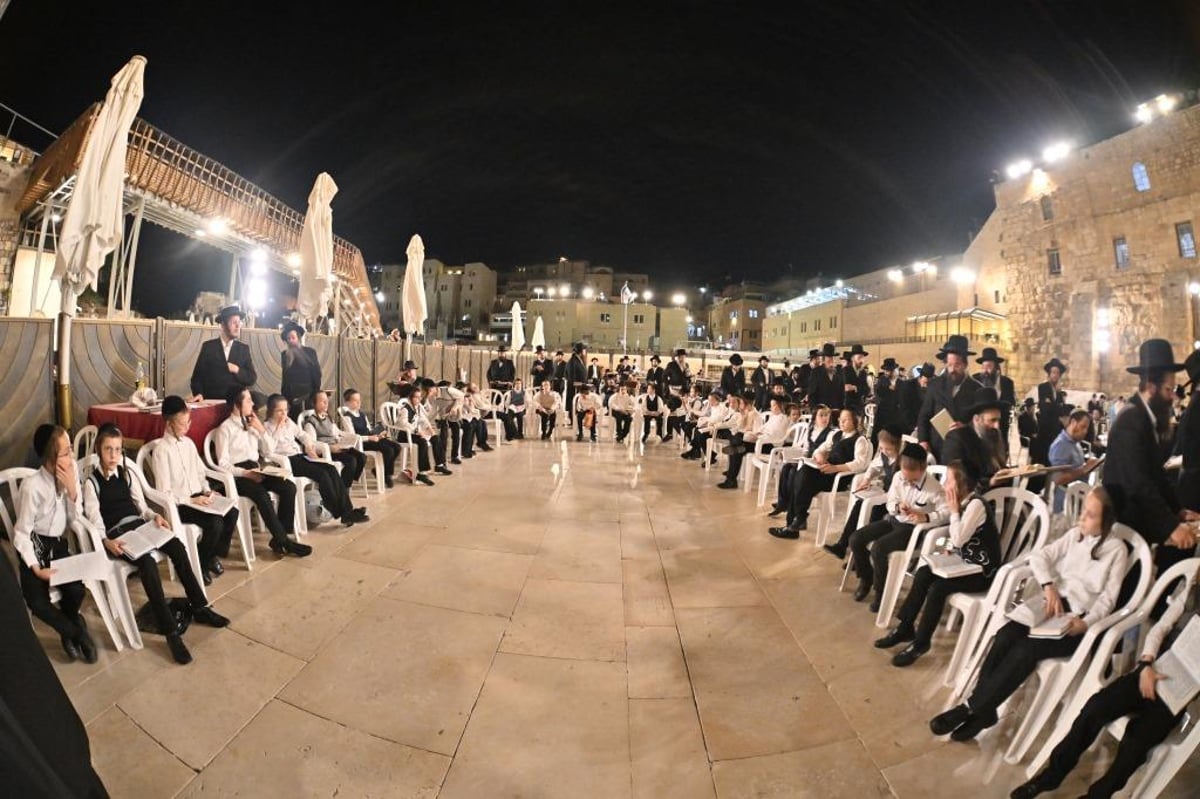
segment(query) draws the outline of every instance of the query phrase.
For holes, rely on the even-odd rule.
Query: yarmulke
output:
[[[920,444],[910,441],[902,448],[901,453],[902,457],[906,457],[920,462],[925,463],[927,459],[927,452]]]
[[[39,457],[43,457],[47,446],[55,430],[55,425],[47,423],[39,426],[36,430],[33,437],[33,447]]]
[[[187,406],[183,398],[176,395],[170,395],[163,399],[161,411],[162,416],[167,417],[173,416],[186,410]]]

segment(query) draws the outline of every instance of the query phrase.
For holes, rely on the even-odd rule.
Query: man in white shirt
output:
[[[596,431],[598,418],[601,411],[601,402],[594,394],[590,383],[585,382],[579,388],[580,392],[575,398],[575,412],[577,428],[577,434],[576,441],[583,441],[585,426],[590,432],[590,440],[594,443],[597,439]]]
[[[553,390],[553,380],[545,380],[539,385],[539,390],[534,396],[534,410],[541,423],[541,440],[549,439],[555,426],[560,403],[558,395]]]

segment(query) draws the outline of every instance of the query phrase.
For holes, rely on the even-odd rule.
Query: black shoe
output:
[[[789,527],[774,527],[769,529],[769,534],[777,538],[794,540],[799,538],[799,531]]]
[[[957,742],[967,742],[976,738],[979,734],[997,723],[999,718],[993,709],[992,711],[976,713],[966,722],[960,726],[951,733],[951,739]]]
[[[284,541],[278,542],[273,540],[270,544],[270,548],[277,556],[281,557],[285,554],[291,554],[300,557],[306,557],[310,555],[312,551],[311,546],[285,539]]]
[[[781,514],[785,513],[787,510],[786,506],[773,505],[771,511],[767,514],[771,517],[776,517]]]
[[[1039,781],[1037,777],[1019,786],[1012,791],[1010,795],[1010,799],[1032,799],[1042,793],[1052,790],[1052,788],[1044,787]]]
[[[583,438],[583,436],[581,435],[577,435],[576,440],[578,442],[582,442]]]
[[[878,613],[881,608],[881,601],[877,596],[876,599],[870,603],[869,608],[870,613]]]
[[[352,509],[352,516],[358,521],[365,522],[370,520],[366,508],[362,507]]]
[[[213,576],[209,569],[205,567],[202,567],[201,572],[201,578],[203,585],[208,586],[212,585],[213,580]]]
[[[915,637],[915,632],[910,625],[902,624],[892,630],[885,636],[875,641],[873,645],[877,648],[890,648],[902,643],[911,642]]]
[[[61,639],[62,646],[66,655],[68,662],[73,662],[81,658],[81,653],[78,645],[73,639],[63,636]]]
[[[727,480],[717,485],[717,487],[721,489],[738,489],[738,484],[735,479],[734,481]]]
[[[214,576],[219,576],[223,574],[225,570],[218,557],[214,557],[209,561],[208,568]]]
[[[84,627],[75,641],[79,649],[81,659],[88,664],[93,664],[97,662],[98,658],[97,650],[94,641]]]
[[[870,593],[872,588],[872,583],[869,581],[860,579],[858,586],[856,588],[853,596],[855,601],[860,602],[864,601]]]
[[[449,476],[454,473],[445,466],[443,465],[435,468],[435,472],[441,475]]]
[[[898,667],[906,667],[912,664],[921,656],[929,651],[930,647],[928,644],[913,643],[892,657],[892,665]]]
[[[451,464],[456,465],[460,465],[462,464],[462,460],[460,458],[456,457],[451,459]]]
[[[668,435],[662,439],[662,443],[666,443],[671,441],[672,440],[672,436]]]
[[[596,443],[597,442],[597,438],[594,436],[593,435],[590,439],[590,440],[592,443]]]
[[[230,620],[216,612],[211,606],[208,606],[197,609],[193,609],[192,617],[195,622],[216,628],[222,628],[228,626]]]
[[[425,485],[429,486],[433,486],[434,482],[427,475],[422,473],[418,473],[415,477],[415,480]]]
[[[933,734],[939,736],[947,735],[972,718],[973,714],[966,704],[960,704],[934,717],[930,722],[930,729]]]
[[[184,665],[192,662],[192,657],[185,645],[180,634],[173,633],[166,636],[169,649],[174,660],[177,664]]]
[[[351,512],[340,517],[340,522],[346,527],[350,527],[358,521]]]
[[[463,453],[461,457],[464,459],[470,459],[474,457],[474,453],[473,452],[469,452],[467,453]]]
[[[392,477],[385,477],[385,487],[390,489],[394,487],[394,482]]]
[[[830,545],[828,544],[823,546],[825,551],[841,560],[845,559],[847,553],[845,548],[839,545]]]
[[[690,450],[681,454],[681,458],[691,460],[700,459],[702,458],[702,454],[693,450]]]
[[[489,445],[485,443],[479,447],[483,451],[488,452],[493,450],[494,448]]]

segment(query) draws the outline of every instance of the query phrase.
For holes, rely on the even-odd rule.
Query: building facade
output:
[[[768,301],[768,295],[764,286],[752,283],[744,283],[728,288],[715,298],[707,310],[708,328],[711,341],[718,348],[758,351],[763,349],[763,329]]]
[[[450,266],[436,259],[426,259],[422,269],[428,315],[425,332],[428,338],[441,340],[462,339],[475,339],[488,328],[489,316],[495,303],[497,274],[484,263],[474,262],[459,266]],[[377,302],[384,331],[402,327],[402,309],[401,302],[406,264],[385,264],[371,267],[369,273],[375,289],[383,294],[383,300]]]

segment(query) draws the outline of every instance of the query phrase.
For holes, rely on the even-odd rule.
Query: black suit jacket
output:
[[[738,369],[735,371],[733,365],[728,365],[723,369],[720,381],[721,388],[727,397],[736,394],[742,397],[745,387],[746,378],[744,369]]]
[[[807,392],[807,397],[810,408],[814,408],[818,405],[825,405],[834,410],[839,410],[843,408],[845,403],[844,380],[840,372],[835,370],[831,377],[823,366],[811,370]]]
[[[953,394],[951,385],[947,375],[941,374],[931,379],[917,421],[917,436],[919,441],[929,443],[936,456],[941,452],[942,437],[932,427],[930,419],[942,409],[947,409],[956,422],[970,423],[969,408],[974,404],[976,392],[983,388],[973,378],[966,376],[957,393]]]
[[[1136,394],[1120,413],[1109,432],[1103,476],[1103,483],[1106,488],[1116,486],[1123,497],[1117,519],[1139,533],[1150,543],[1159,544],[1165,541],[1178,524],[1179,502],[1163,467],[1166,457],[1165,447],[1158,441],[1145,405],[1140,396]]]
[[[318,357],[316,352],[312,347],[302,346],[302,355],[290,357],[290,348],[281,353],[282,376],[280,393],[290,401],[295,399],[310,400],[313,394],[321,388],[322,376]]]
[[[251,358],[249,347],[245,344],[236,340],[232,342],[228,361],[226,361],[220,337],[203,342],[191,377],[190,386],[193,394],[199,394],[208,399],[225,399],[234,387],[252,387],[257,381],[257,376]],[[235,376],[228,369],[228,362],[238,366],[238,372]]]
[[[664,369],[664,384],[668,387],[678,387],[680,395],[685,395],[689,391],[691,382],[689,376],[677,361],[672,360]]]
[[[975,473],[981,475],[981,484],[983,491],[989,487],[991,478],[1001,466],[998,458],[988,443],[977,434],[973,426],[968,425],[951,431],[943,442],[941,463],[947,465],[957,461],[973,466]]]

